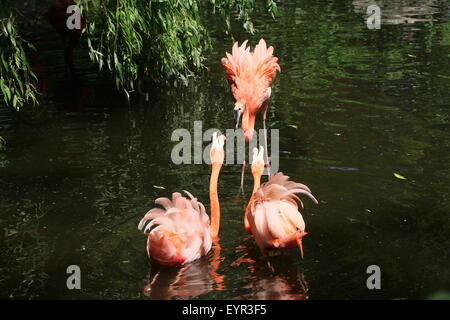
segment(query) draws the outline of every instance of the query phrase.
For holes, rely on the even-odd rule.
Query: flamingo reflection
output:
[[[218,270],[222,261],[220,244],[217,242],[213,245],[212,254],[180,267],[167,268],[154,263],[150,275],[150,282],[144,288],[144,294],[152,299],[159,300],[166,300],[175,298],[180,299],[191,299],[208,293],[215,290],[224,290],[224,276],[219,273]]]
[[[241,245],[236,248],[236,253],[242,256],[231,265],[237,267],[242,264],[248,266],[251,281],[246,288],[251,289],[250,293],[242,297],[242,299],[273,300],[308,300],[308,285],[302,272],[297,269],[297,260],[293,259],[288,255],[284,253],[270,258],[271,262],[271,269],[267,264],[265,260],[261,256],[259,252],[252,244],[252,239],[248,238],[248,241],[244,240],[245,244]]]

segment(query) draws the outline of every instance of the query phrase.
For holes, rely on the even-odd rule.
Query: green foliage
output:
[[[442,290],[437,292],[436,292],[428,296],[427,300],[450,300],[450,292],[448,291]]]
[[[25,46],[35,50],[31,44],[22,39],[18,32],[15,17],[12,13],[7,14],[3,6],[0,5],[0,83],[1,95],[8,106],[11,106],[18,110],[21,107],[26,103],[37,104],[36,95],[37,94],[36,87],[37,79],[30,67],[25,52]]]
[[[397,178],[403,180],[405,180],[408,179],[403,176],[399,174],[395,173],[392,174]]]
[[[133,89],[135,81],[141,76],[149,77],[154,81],[181,80],[186,83],[189,77],[193,75],[193,71],[201,67],[204,59],[205,50],[210,46],[210,39],[204,23],[205,17],[203,12],[212,12],[222,17],[226,26],[225,30],[230,30],[231,13],[235,13],[238,20],[242,21],[245,29],[250,32],[254,31],[250,18],[255,6],[254,0],[136,0],[80,0],[79,4],[87,21],[86,35],[91,58],[101,69],[105,67],[114,75],[117,87],[124,89],[126,93]],[[266,0],[266,7],[273,15],[277,14],[277,8],[273,0]]]
[[[176,81],[182,80],[185,84],[198,68],[202,67],[206,50],[210,47],[209,33],[205,25],[205,12],[219,15],[223,20],[226,32],[230,32],[232,15],[243,23],[244,28],[251,33],[255,31],[250,17],[255,7],[255,0],[130,0],[81,0],[77,2],[88,23],[85,32],[91,60],[99,65],[100,70],[107,69],[114,76],[117,87],[124,90],[127,95],[134,90],[136,81],[140,76],[149,77],[155,82]],[[0,1],[0,84],[1,94],[6,104],[18,109],[27,104],[36,104],[36,87],[37,79],[28,62],[24,48],[29,47],[34,50],[33,46],[22,38],[18,31],[15,15]],[[278,13],[274,0],[265,0],[265,8],[274,16]]]

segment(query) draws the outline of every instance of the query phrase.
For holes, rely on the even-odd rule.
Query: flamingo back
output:
[[[185,191],[189,198],[183,197],[180,193],[176,192],[172,194],[172,199],[164,198],[159,198],[154,201],[163,208],[154,208],[147,212],[140,222],[138,228],[148,234],[147,245],[147,254],[161,264],[170,266],[183,264],[197,259],[209,252],[212,244],[210,232],[210,225],[209,218],[202,203],[192,196],[189,192]]]
[[[273,240],[286,238],[298,231],[305,232],[305,223],[298,207],[298,202],[303,206],[301,199],[296,194],[304,194],[310,197],[316,204],[317,201],[307,186],[293,181],[289,181],[289,177],[280,172],[273,176],[270,176],[268,182],[264,183],[253,196],[249,204],[249,213],[248,217],[252,232],[258,245],[262,249],[269,249]]]
[[[281,71],[278,62],[278,58],[273,56],[273,46],[267,47],[265,40],[261,39],[255,47],[253,52],[250,51],[250,47],[247,47],[247,39],[239,47],[238,42],[234,43],[231,54],[226,53],[227,58],[222,58],[221,62],[226,70],[227,80],[231,88],[235,101],[244,100],[250,106],[258,107],[266,100],[270,97],[270,86],[276,77],[277,71]]]

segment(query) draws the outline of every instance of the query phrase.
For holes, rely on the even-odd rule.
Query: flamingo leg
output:
[[[263,117],[263,124],[264,142],[264,147],[266,152],[264,153],[265,159],[265,167],[267,168],[268,176],[270,176],[271,175],[270,170],[270,165],[268,157],[268,153],[269,153],[267,145],[267,139],[266,120],[266,115],[268,108],[268,104],[262,115]]]
[[[246,163],[246,161],[245,158],[242,164],[241,173],[241,183],[240,190],[243,196],[244,194],[244,178]]]

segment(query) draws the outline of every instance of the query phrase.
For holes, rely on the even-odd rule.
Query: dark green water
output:
[[[306,199],[303,214],[309,234],[304,240],[305,258],[301,259],[298,251],[270,258],[275,270],[271,272],[242,226],[245,201],[236,197],[239,187],[240,165],[224,166],[219,185],[222,214],[220,248],[216,247],[209,256],[182,268],[168,269],[155,267],[147,258],[145,248],[146,237],[137,230],[137,224],[156,198],[186,189],[208,205],[208,165],[175,165],[170,161],[172,131],[179,128],[193,129],[193,121],[202,120],[204,128],[233,128],[232,103],[220,61],[225,51],[231,49],[232,42],[211,22],[215,40],[207,61],[208,69],[186,87],[170,88],[149,87],[150,99],[134,97],[129,104],[114,90],[114,86],[90,64],[83,48],[76,49],[77,79],[64,74],[62,47],[56,34],[44,24],[36,35],[40,62],[47,68],[49,95],[39,115],[13,115],[0,106],[0,133],[7,141],[6,149],[0,153],[0,297],[27,298],[147,299],[152,298],[246,299],[250,298],[315,299],[382,299],[426,298],[439,290],[450,290],[450,118],[450,3],[446,1],[389,1],[380,30],[368,30],[363,13],[370,1],[285,1],[280,5],[280,16],[276,21],[260,13],[254,21],[258,32],[253,36],[237,31],[237,40],[250,39],[252,46],[263,36],[275,49],[282,71],[274,85],[268,121],[269,127],[280,129],[280,171],[309,186],[319,200],[318,206]],[[66,289],[66,267],[73,264],[81,266],[81,291]],[[381,268],[382,290],[367,290],[368,265],[377,265]],[[246,178],[246,190],[252,189],[249,171]],[[414,23],[402,21],[404,17],[423,19]],[[405,176],[406,180],[395,178],[393,172]]]

